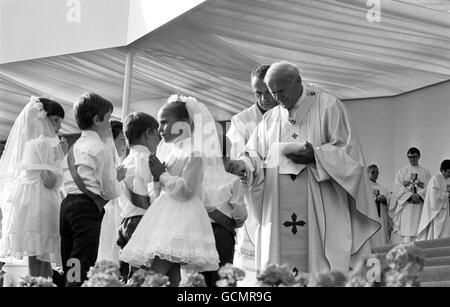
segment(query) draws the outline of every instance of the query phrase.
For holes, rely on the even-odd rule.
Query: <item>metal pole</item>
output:
[[[123,91],[122,112],[122,120],[124,120],[127,115],[128,115],[130,107],[131,86],[132,76],[133,66],[134,52],[130,47],[127,51],[126,60],[125,72],[124,81]]]

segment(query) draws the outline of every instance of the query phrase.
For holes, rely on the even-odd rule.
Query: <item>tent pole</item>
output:
[[[122,110],[122,120],[124,120],[127,115],[128,115],[130,107],[131,86],[132,76],[133,67],[134,51],[129,48],[127,49],[126,60],[125,72],[124,81],[123,91]]]

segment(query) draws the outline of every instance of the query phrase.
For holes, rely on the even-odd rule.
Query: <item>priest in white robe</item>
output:
[[[444,238],[450,238],[450,209],[449,205],[450,189],[450,160],[444,160],[441,164],[440,173],[432,177],[429,181],[426,194],[418,231],[418,240],[428,240]]]
[[[380,218],[381,228],[379,232],[374,236],[372,238],[372,245],[377,246],[381,246],[386,245],[390,238],[391,222],[388,213],[389,204],[390,198],[388,189],[377,181],[378,180],[379,172],[378,165],[373,164],[368,166],[368,170],[369,182],[372,189],[372,194],[375,205],[377,209],[378,217]]]
[[[253,105],[232,117],[230,128],[228,129],[227,136],[231,143],[231,151],[230,158],[235,159],[238,153],[243,151],[246,144],[251,135],[261,120],[264,113],[278,104],[273,98],[264,82],[264,78],[270,65],[260,65],[253,70],[251,74],[251,86],[256,101]],[[251,199],[249,187],[246,187],[244,195],[246,206],[249,212],[248,217],[245,223],[244,227],[238,229],[238,236],[237,251],[234,263],[248,272],[256,272],[255,253],[255,237],[257,226],[257,222],[252,211]],[[256,192],[253,194],[257,195],[260,193]]]
[[[393,233],[398,239],[394,239],[394,243],[399,243],[395,241],[411,242],[416,240],[424,202],[427,186],[431,176],[429,171],[419,165],[419,161],[421,154],[419,149],[413,147],[408,150],[407,154],[410,164],[402,168],[398,171],[394,181],[394,187],[389,212],[393,222]]]
[[[245,169],[248,185],[262,186],[262,201],[254,203],[259,225],[256,246],[256,256],[259,269],[263,269],[271,264],[288,263],[294,272],[306,271],[317,272],[332,269],[346,272],[364,257],[370,254],[370,239],[380,228],[376,208],[372,205],[371,192],[359,140],[348,113],[339,99],[328,93],[303,85],[298,69],[295,65],[285,62],[271,64],[264,80],[274,97],[280,105],[275,107],[266,113],[247,144],[245,152],[234,165],[236,174]]]

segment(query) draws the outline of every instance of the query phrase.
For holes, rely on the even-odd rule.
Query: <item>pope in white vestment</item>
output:
[[[245,154],[240,159],[245,162],[248,185],[263,187],[260,194],[252,196],[261,200],[252,202],[258,221],[256,255],[258,268],[263,269],[271,264],[288,263],[294,272],[304,271],[317,272],[331,269],[346,271],[353,267],[364,257],[370,254],[370,239],[380,228],[376,208],[372,204],[371,191],[357,134],[352,125],[349,115],[341,102],[333,95],[301,85],[301,80],[297,67],[286,62],[273,63],[266,76],[265,82],[280,105],[267,112],[246,145]],[[303,157],[304,148],[310,148],[309,153],[313,152],[314,163],[305,164],[293,163],[299,157]],[[292,97],[298,97],[294,102]]]
[[[418,231],[418,240],[430,240],[450,237],[450,209],[449,205],[450,189],[450,160],[445,160],[441,166],[441,173],[433,176],[429,181],[426,194]]]
[[[389,212],[393,222],[393,232],[404,241],[413,241],[416,239],[428,183],[430,179],[431,175],[429,171],[418,164],[418,160],[420,157],[420,152],[416,152],[417,149],[411,148],[408,152],[408,156],[412,164],[405,166],[399,170],[395,178],[393,192]]]

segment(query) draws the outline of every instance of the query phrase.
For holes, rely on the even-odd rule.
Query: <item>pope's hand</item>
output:
[[[376,201],[379,203],[386,205],[387,205],[387,200],[385,196],[383,195],[379,195],[381,196],[378,196]]]
[[[305,145],[296,152],[288,154],[286,154],[286,157],[293,161],[296,164],[308,164],[315,163],[315,159],[314,150],[311,144],[307,142]]]
[[[116,168],[117,179],[119,182],[125,179],[127,170],[125,166],[121,165]]]
[[[420,203],[421,199],[421,196],[420,195],[415,193],[416,194],[412,194],[411,199],[414,204],[416,204]]]

